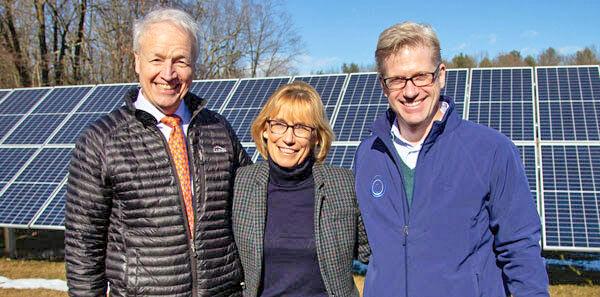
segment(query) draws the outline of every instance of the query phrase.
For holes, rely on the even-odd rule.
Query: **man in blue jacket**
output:
[[[452,99],[439,94],[444,86],[446,67],[441,61],[439,41],[431,26],[406,22],[389,28],[380,34],[375,55],[381,84],[390,106],[388,112],[376,120],[372,128],[372,135],[361,143],[355,157],[356,191],[372,252],[364,289],[364,297],[408,296],[413,297],[470,296],[548,296],[548,279],[539,245],[540,235],[540,223],[517,149],[509,139],[493,129],[464,120],[455,111]]]

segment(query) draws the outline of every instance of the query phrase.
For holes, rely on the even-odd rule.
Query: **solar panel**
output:
[[[81,133],[92,123],[105,113],[74,113],[65,124],[52,138],[49,142],[51,144],[71,144],[75,143]]]
[[[4,141],[3,144],[43,144],[46,140],[54,131],[64,119],[67,116],[63,114],[52,114],[48,115],[44,114],[31,114],[22,122],[19,125]]]
[[[52,199],[37,218],[36,217],[30,227],[33,228],[45,228],[60,227],[64,226],[65,199],[66,197],[66,185],[64,185]]]
[[[34,148],[6,148],[2,147],[4,148],[0,148],[0,181],[7,183],[21,168],[33,154],[37,150]]]
[[[537,191],[537,180],[536,153],[536,149],[534,144],[528,144],[526,145],[516,145],[520,153],[520,157],[524,167],[525,173],[527,178],[531,193],[537,206],[539,205]]]
[[[600,146],[584,145],[541,145],[541,151],[543,208],[544,228],[544,247],[550,249],[574,249],[588,251],[600,251]]]
[[[58,185],[52,183],[48,184],[22,183],[12,183],[0,197],[0,226],[11,227],[26,227],[37,212],[51,195]]]
[[[24,114],[28,113],[31,108],[41,100],[42,100],[47,93],[52,89],[48,88],[32,88],[30,89],[16,89],[3,100],[0,104],[0,114],[6,115],[7,114]]]
[[[77,109],[77,112],[85,113],[86,112],[91,112],[104,114],[108,113],[124,104],[124,96],[130,89],[138,89],[138,84],[122,84],[118,85],[98,85],[86,99],[84,103]]]
[[[71,154],[71,148],[43,148],[40,152],[18,177],[15,182],[42,183],[59,183],[67,174],[67,169]]]
[[[207,108],[215,111],[219,111],[225,101],[235,85],[238,79],[231,79],[229,80],[210,80],[194,81],[191,86],[190,91],[200,97],[207,100]]]
[[[467,81],[468,73],[468,69],[447,69],[446,74],[445,87],[441,91],[441,95],[449,96],[454,99],[456,112],[463,118],[464,105],[466,100]]]
[[[17,127],[11,132],[6,132],[5,139],[1,142],[4,144],[43,144],[62,122],[91,90],[92,86],[79,86],[77,87],[58,87],[49,92],[34,110],[19,122]]]
[[[22,116],[20,115],[0,115],[0,139],[4,138],[8,133],[8,132],[14,128],[14,126],[18,123]]]
[[[527,140],[534,140],[533,81],[532,68],[484,68],[471,70],[471,86],[469,99],[468,116],[469,120],[491,127],[506,135],[514,141]]]
[[[39,152],[23,171],[19,173],[15,181],[8,185],[0,195],[0,225],[25,227],[50,197],[67,174],[67,168],[71,153],[72,148],[44,148]]]
[[[311,85],[319,94],[323,103],[325,110],[327,118],[331,121],[333,114],[335,108],[339,100],[342,88],[347,77],[347,74],[339,74],[335,75],[326,75],[304,76],[299,76],[294,78],[294,80],[299,80],[307,83]]]
[[[326,163],[332,165],[346,168],[353,169],[354,161],[354,156],[357,149],[359,145],[333,145],[330,150],[325,162]]]
[[[250,79],[241,79],[230,100],[226,103],[222,113],[231,124],[241,142],[252,142],[250,131],[250,127],[252,122],[257,115],[268,98],[278,87],[289,82],[290,77],[282,77],[278,78]]]
[[[0,103],[1,103],[3,98],[11,92],[10,90],[0,90]]]
[[[70,113],[74,108],[87,94],[92,88],[91,86],[84,86],[80,87],[55,87],[33,111],[34,114],[68,113]]]
[[[600,78],[598,66],[570,66],[568,67],[542,67],[536,68],[540,136],[540,140],[557,141],[600,141]]]
[[[388,102],[381,88],[377,77],[377,73],[354,73],[351,74],[338,111],[333,117],[333,128],[337,141],[360,141],[370,135],[370,128],[375,119],[386,111],[388,107]]]

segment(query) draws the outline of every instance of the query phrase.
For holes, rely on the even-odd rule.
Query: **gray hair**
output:
[[[434,30],[430,25],[411,22],[404,22],[392,26],[383,31],[379,37],[375,54],[376,63],[378,72],[383,75],[383,63],[388,57],[396,53],[401,49],[407,47],[413,47],[424,46],[431,49],[433,53],[433,63],[437,65],[437,64],[441,63],[441,53],[439,40]]]
[[[159,7],[152,10],[144,16],[134,22],[133,35],[133,49],[135,53],[139,53],[140,47],[140,39],[147,31],[150,25],[163,22],[168,22],[186,31],[192,38],[192,48],[193,62],[195,63],[198,56],[198,42],[199,28],[197,23],[190,14],[180,9],[164,7]]]

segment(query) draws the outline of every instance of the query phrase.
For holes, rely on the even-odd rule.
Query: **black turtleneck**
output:
[[[284,168],[269,160],[269,177],[267,199],[267,213],[264,236],[262,286],[259,296],[266,297],[276,296],[303,297],[326,297],[327,293],[322,278],[317,259],[314,228],[314,213],[315,193],[312,169],[314,158],[309,156],[304,162],[292,168]]]

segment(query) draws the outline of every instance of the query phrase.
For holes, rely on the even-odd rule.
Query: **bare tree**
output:
[[[0,18],[0,33],[2,37],[2,44],[6,51],[12,58],[9,60],[13,63],[18,75],[18,86],[23,86],[27,87],[32,85],[32,79],[30,73],[31,69],[27,62],[26,55],[27,51],[22,49],[21,42],[21,37],[19,34],[15,25],[14,10],[13,6],[15,1],[11,0],[4,0],[2,3],[2,9]]]
[[[250,9],[248,21],[245,26],[246,43],[249,50],[248,56],[249,60],[249,75],[252,77],[277,75],[286,73],[291,71],[294,58],[301,54],[303,46],[301,38],[295,30],[289,15],[281,10],[280,6],[275,2],[268,0],[259,4],[251,2],[246,2]]]
[[[45,10],[46,0],[35,0],[34,4],[36,13],[36,18],[38,22],[38,31],[37,38],[38,36],[39,56],[39,62],[41,75],[41,79],[40,84],[46,86],[44,85],[49,85],[49,63],[48,50],[46,40],[46,17]]]
[[[560,56],[558,52],[552,47],[549,47],[541,53],[538,57],[538,59],[537,64],[541,66],[556,66],[561,64],[561,62],[564,58]]]
[[[502,53],[497,56],[494,60],[494,66],[503,67],[509,67],[524,66],[526,65],[519,51],[515,50],[512,51],[508,53]]]

